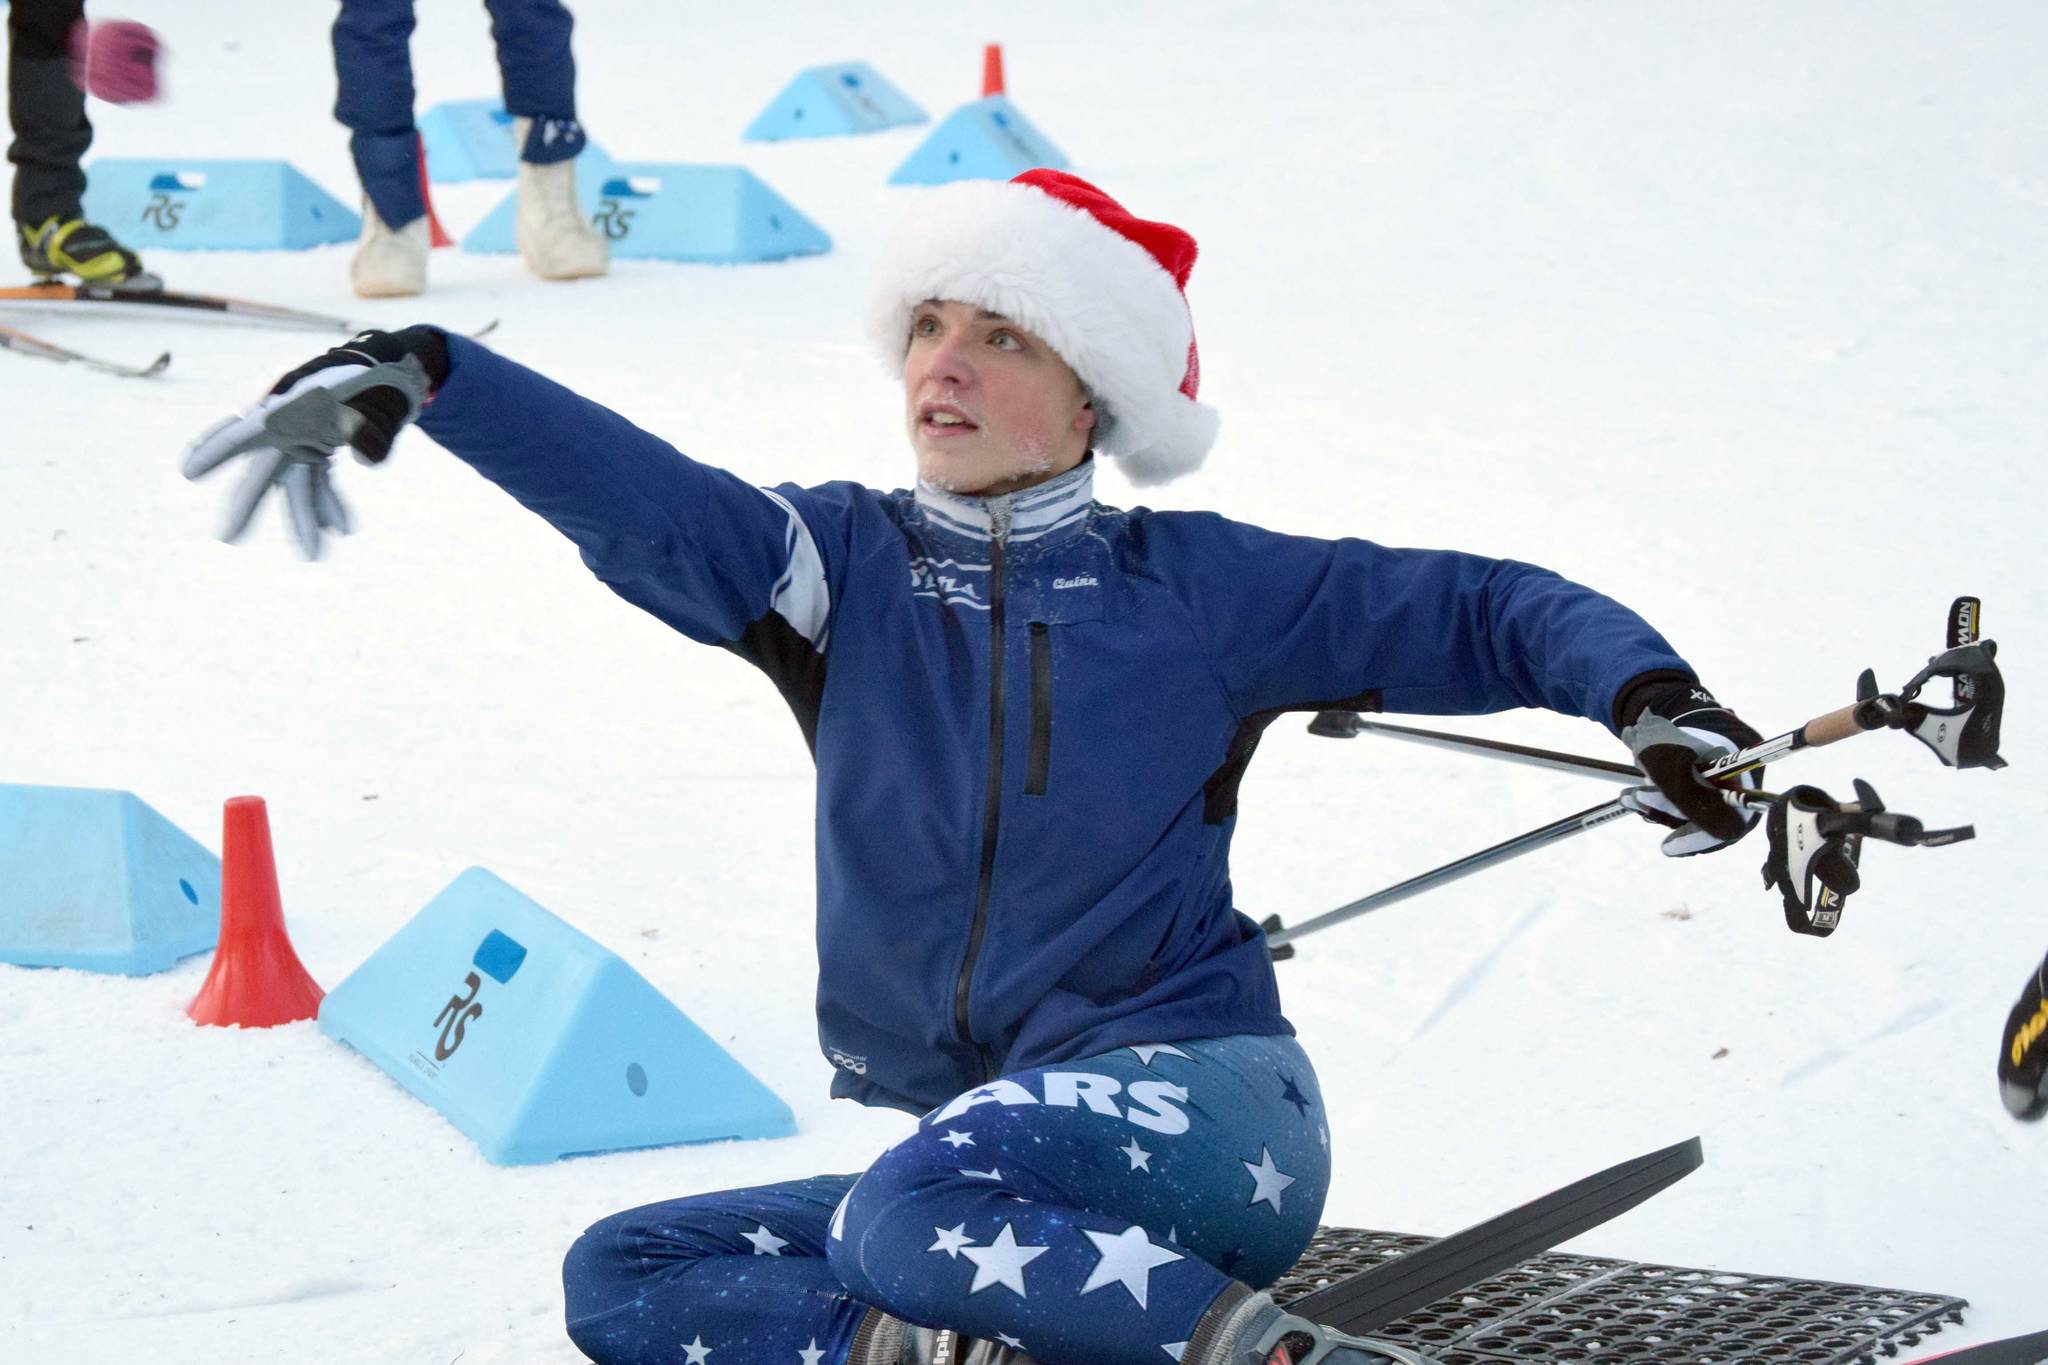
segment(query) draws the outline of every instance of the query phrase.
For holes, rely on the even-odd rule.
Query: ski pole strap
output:
[[[1763,870],[1764,885],[1781,890],[1787,923],[1794,932],[1824,937],[1836,930],[1848,896],[1860,888],[1860,852],[1866,839],[1912,847],[1940,847],[1974,838],[1974,826],[1929,830],[1915,817],[1887,810],[1871,784],[1856,778],[1854,802],[1838,802],[1816,786],[1798,786],[1776,795],[1755,794],[1751,799],[1767,799],[1769,806],[1766,822],[1769,850]]]

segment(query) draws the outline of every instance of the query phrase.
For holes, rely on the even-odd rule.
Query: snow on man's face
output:
[[[1096,414],[1077,375],[1047,343],[1002,316],[961,302],[928,300],[913,311],[904,372],[907,424],[922,478],[940,489],[966,495],[993,496],[1036,485],[1076,467],[1086,454]]]

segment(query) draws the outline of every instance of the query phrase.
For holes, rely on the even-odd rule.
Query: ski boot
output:
[[[2048,1112],[2048,995],[2048,959],[2044,959],[2012,1010],[2004,1030],[1998,1069],[2003,1101],[2011,1114],[2023,1120],[2038,1121]]]
[[[1244,1293],[1241,1286],[1235,1295],[1227,1291],[1204,1315],[1182,1357],[1183,1365],[1437,1365],[1432,1359],[1407,1348],[1381,1340],[1355,1337],[1287,1312],[1263,1292]]]
[[[997,1341],[965,1337],[952,1330],[919,1327],[871,1307],[858,1326],[847,1357],[847,1365],[1036,1365],[1032,1358],[1019,1349]]]
[[[420,295],[425,290],[431,227],[429,216],[423,214],[399,229],[387,225],[367,197],[362,210],[363,226],[349,272],[354,293],[363,298],[406,297]]]
[[[608,272],[609,248],[604,238],[587,221],[577,197],[573,157],[541,164],[522,159],[517,166],[515,237],[518,251],[530,270],[543,279],[562,280],[600,276]],[[514,138],[523,149],[528,144],[534,121],[523,116],[514,120]]]
[[[137,255],[117,241],[106,230],[79,217],[63,218],[54,214],[38,225],[17,223],[21,260],[40,282],[52,282],[67,274],[82,284],[140,292],[162,290],[163,280],[145,270]]]

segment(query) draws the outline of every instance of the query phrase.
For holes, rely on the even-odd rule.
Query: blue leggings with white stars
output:
[[[1239,1036],[1130,1048],[1008,1075],[939,1107],[860,1175],[827,1176],[667,1201],[617,1213],[592,1226],[572,1247],[563,1266],[569,1335],[598,1365],[840,1365],[869,1304],[909,1321],[1014,1344],[1045,1365],[1174,1365],[1202,1314],[1233,1278],[1260,1287],[1278,1278],[1306,1249],[1322,1210],[1330,1172],[1326,1116],[1312,1068],[1293,1037]]]

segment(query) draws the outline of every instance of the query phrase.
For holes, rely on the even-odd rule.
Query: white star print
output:
[[[1132,1045],[1131,1049],[1139,1058],[1143,1065],[1150,1067],[1155,1056],[1161,1053],[1186,1059],[1191,1059],[1188,1054],[1174,1046],[1168,1045]]]
[[[821,1365],[821,1361],[825,1352],[816,1346],[815,1336],[813,1337],[808,1348],[800,1349],[799,1354],[803,1365]]]
[[[1255,1188],[1247,1208],[1259,1202],[1268,1202],[1276,1212],[1281,1211],[1281,1199],[1285,1189],[1295,1182],[1296,1178],[1280,1172],[1272,1161],[1269,1149],[1262,1146],[1262,1161],[1256,1165],[1248,1161],[1240,1161],[1255,1182]]]
[[[997,1339],[1013,1349],[1020,1351],[1024,1349],[1021,1340],[998,1332]]]
[[[1132,1137],[1127,1146],[1119,1149],[1130,1161],[1132,1171],[1145,1170],[1149,1173],[1149,1159],[1152,1154],[1143,1150]]]
[[[1019,1245],[1015,1239],[1012,1225],[1006,1222],[992,1243],[986,1247],[963,1247],[961,1253],[977,1266],[969,1291],[970,1296],[998,1283],[1022,1297],[1028,1297],[1023,1278],[1024,1267],[1049,1249],[1044,1246]]]
[[[1188,1341],[1179,1341],[1181,1342],[1166,1343],[1162,1345],[1162,1350],[1177,1362],[1182,1360]]]
[[[705,1365],[712,1349],[705,1346],[701,1341],[701,1333],[694,1337],[693,1342],[682,1344],[686,1355],[687,1365]]]
[[[1084,1234],[1097,1248],[1100,1259],[1080,1291],[1084,1295],[1114,1283],[1122,1284],[1141,1309],[1146,1307],[1150,1271],[1155,1267],[1183,1259],[1179,1254],[1151,1243],[1143,1228],[1133,1225],[1120,1235],[1084,1230]]]
[[[945,1136],[939,1140],[956,1149],[964,1145],[974,1145],[971,1133],[954,1130],[949,1130]]]
[[[952,1258],[957,1259],[961,1248],[971,1245],[974,1239],[964,1233],[964,1222],[950,1229],[933,1228],[939,1239],[927,1250],[931,1252],[943,1252]]]
[[[744,1235],[744,1239],[754,1245],[756,1255],[780,1256],[782,1249],[788,1246],[789,1242],[776,1236],[763,1225],[757,1225],[755,1232]]]
[[[987,1171],[983,1171],[961,1168],[960,1173],[964,1176],[972,1178],[999,1181],[1003,1178],[999,1168],[993,1168]]]

